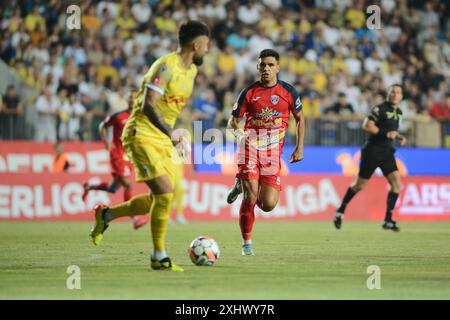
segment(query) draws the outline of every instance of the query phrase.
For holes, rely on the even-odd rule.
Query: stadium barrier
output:
[[[53,146],[47,143],[17,142],[2,142],[0,146],[0,221],[22,221],[77,220],[92,221],[92,213],[90,209],[97,203],[101,202],[110,205],[121,202],[123,197],[122,189],[113,194],[100,191],[91,191],[85,203],[81,199],[84,181],[110,181],[108,154],[99,143],[66,143],[64,146],[71,165],[69,172],[52,173]],[[278,206],[271,213],[265,213],[257,209],[257,218],[264,220],[330,220],[346,189],[354,178],[350,171],[338,173],[314,173],[310,172],[301,174],[289,173],[285,171],[281,181],[283,188]],[[226,196],[234,181],[233,173],[229,167],[230,172],[206,172],[192,173],[188,169],[183,181],[185,210],[186,217],[191,220],[234,220],[238,217],[240,203],[239,199],[231,206],[226,203]],[[400,221],[414,220],[421,221],[450,221],[450,174],[438,175],[407,175],[402,178],[403,186],[394,216]],[[369,183],[368,187],[360,193],[348,207],[347,220],[383,220],[388,184],[384,178],[377,175]],[[148,192],[144,184],[134,184],[133,194]],[[316,162],[327,161],[327,156],[316,158]],[[336,155],[335,149],[330,149],[329,153]],[[327,148],[321,148],[320,152],[326,153]],[[448,158],[444,158],[448,167]]]

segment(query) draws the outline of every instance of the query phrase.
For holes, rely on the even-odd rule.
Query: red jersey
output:
[[[277,147],[281,148],[284,142],[286,130],[288,126],[290,113],[297,114],[302,108],[302,104],[299,96],[294,87],[287,83],[279,80],[275,86],[269,87],[263,87],[259,81],[246,88],[242,91],[233,107],[232,116],[241,118],[246,116],[245,130],[254,130],[256,134],[256,141],[253,145],[259,150],[273,149]],[[252,133],[250,137],[252,141]]]
[[[106,118],[104,122],[104,128],[113,127],[113,148],[115,152],[119,152],[120,154],[124,154],[124,151],[121,140],[122,131],[131,113],[127,110],[125,110],[114,113]]]
[[[436,103],[434,104],[433,104],[429,112],[430,116],[434,118],[443,118],[450,119],[450,106],[445,105],[447,104],[440,103]]]

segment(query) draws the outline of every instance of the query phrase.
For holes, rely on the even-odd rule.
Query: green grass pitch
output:
[[[185,268],[185,273],[150,270],[148,261],[151,248],[149,225],[138,231],[133,230],[130,223],[124,222],[112,223],[105,234],[102,244],[96,248],[90,241],[88,235],[92,223],[76,222],[4,222],[0,224],[0,299],[259,299],[450,299],[450,222],[430,223],[406,222],[398,223],[402,229],[400,233],[382,230],[380,223],[346,221],[340,231],[335,230],[331,221],[313,222],[263,222],[257,220],[253,231],[254,245],[256,256],[241,256],[239,227],[237,222],[190,222],[186,225],[169,225],[167,250],[174,261]],[[199,235],[208,235],[217,240],[221,250],[221,257],[213,267],[197,267],[190,262],[187,252],[189,242]],[[68,265],[78,265],[81,271],[81,290],[69,290],[66,286]],[[371,265],[377,265],[381,271],[381,289],[369,290],[366,285],[369,275],[366,269]]]

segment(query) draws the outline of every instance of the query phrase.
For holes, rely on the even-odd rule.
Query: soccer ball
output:
[[[213,239],[209,237],[205,236],[199,236],[192,241],[189,247],[188,252],[192,262],[196,265],[202,266],[207,265],[209,266],[214,264],[218,259],[220,255],[220,251],[217,242]]]

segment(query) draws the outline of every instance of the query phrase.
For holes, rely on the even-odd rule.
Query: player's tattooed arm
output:
[[[168,125],[159,111],[156,107],[156,102],[163,96],[159,92],[151,88],[146,87],[144,93],[144,97],[143,102],[141,108],[142,112],[146,115],[152,124],[154,125],[162,132],[170,138],[171,138],[172,134],[172,128]]]
[[[305,129],[305,123],[303,113],[301,109],[300,111],[295,114],[294,117],[296,121],[296,127],[297,129],[296,133],[297,139],[296,146],[293,153],[292,154],[289,161],[290,163],[294,163],[302,160],[303,158],[304,135]]]

